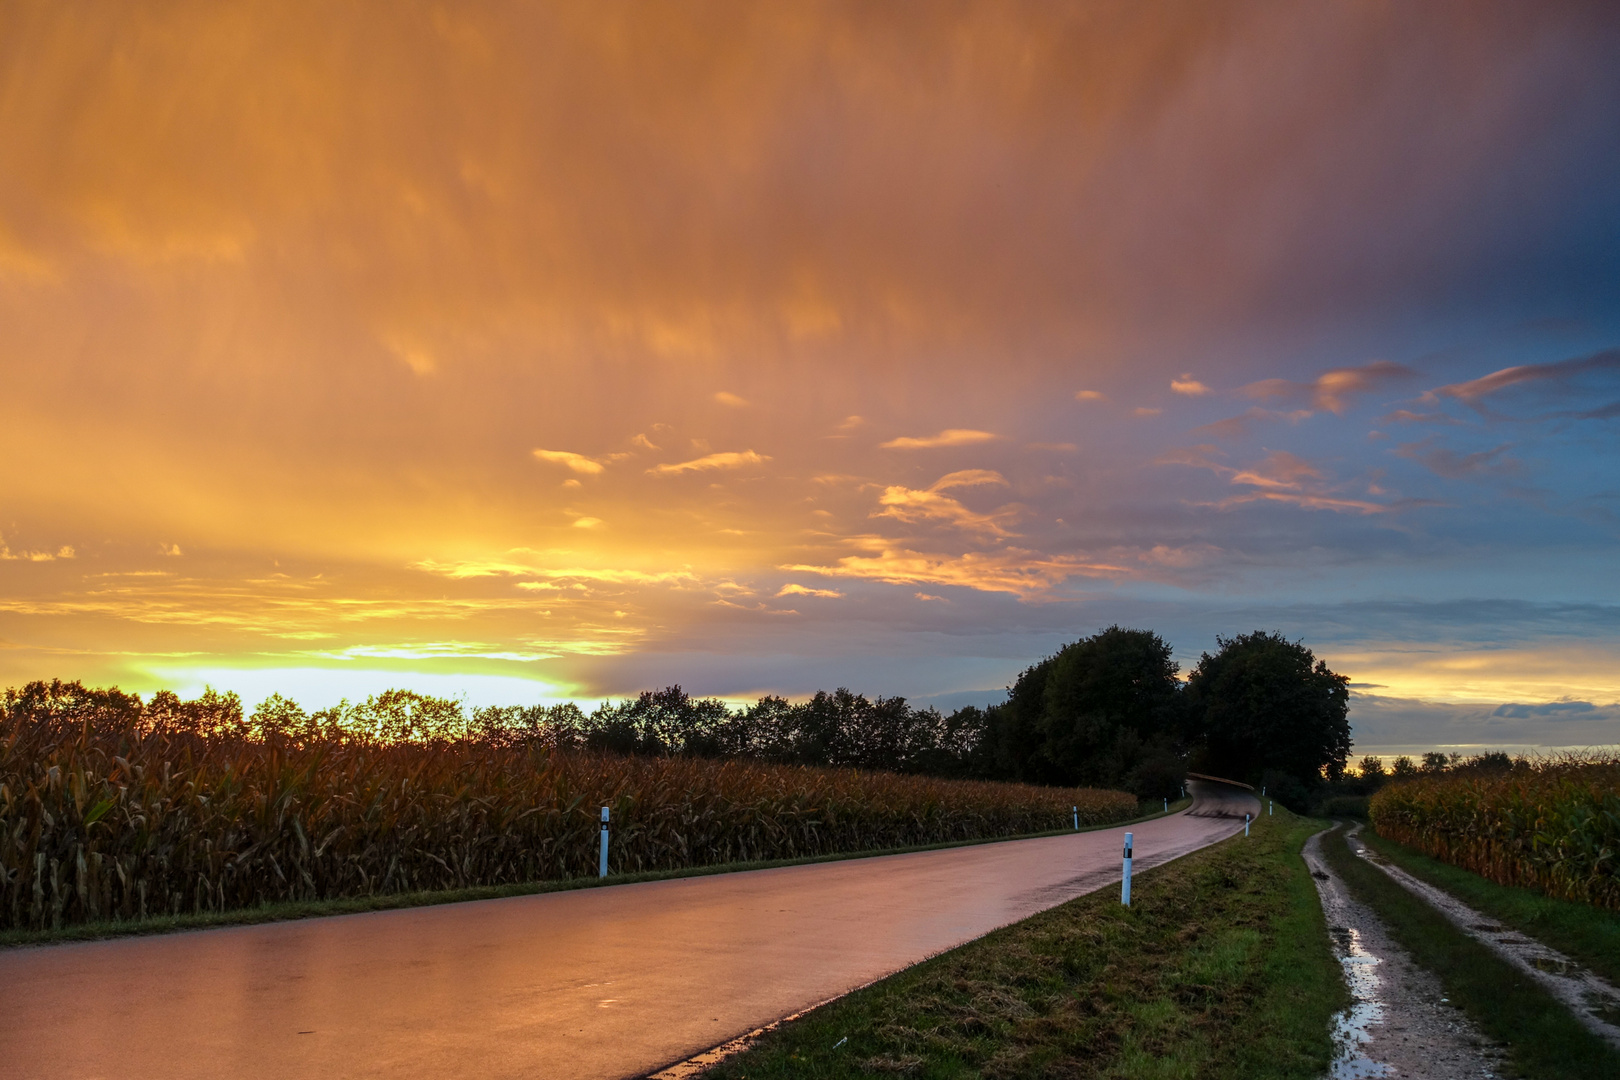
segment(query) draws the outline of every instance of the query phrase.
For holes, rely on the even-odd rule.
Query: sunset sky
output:
[[[1620,743],[1620,7],[1553,3],[309,4],[7,4],[0,23],[0,686],[53,676],[134,690],[235,688],[250,705],[275,689],[314,706],[402,685],[482,703],[599,699],[672,683],[733,700],[841,686],[941,705],[987,702],[1041,655],[1115,622],[1158,630],[1187,669],[1222,634],[1281,629],[1352,678],[1356,751]]]

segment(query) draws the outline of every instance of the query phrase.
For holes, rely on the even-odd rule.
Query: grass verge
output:
[[[1411,954],[1415,962],[1437,974],[1449,998],[1478,1023],[1484,1032],[1507,1047],[1513,1067],[1523,1076],[1543,1080],[1581,1080],[1601,1076],[1620,1076],[1620,1055],[1587,1030],[1564,1007],[1513,966],[1456,928],[1429,904],[1410,893],[1349,849],[1341,830],[1337,830],[1322,843],[1324,857],[1359,899],[1368,904],[1385,924],[1394,939]]]
[[[1419,879],[1444,890],[1483,913],[1509,927],[1561,951],[1615,984],[1620,984],[1620,917],[1614,912],[1583,903],[1552,898],[1530,889],[1501,885],[1469,871],[1435,860],[1413,849],[1363,830],[1359,837],[1388,860]]]
[[[56,929],[0,931],[0,948],[181,932],[185,931],[410,908],[460,902],[506,898],[597,887],[702,876],[936,850],[1068,834],[1076,830],[1064,829],[1023,835],[778,860],[740,862],[628,874],[612,874],[606,878],[574,878],[503,885],[267,904],[255,907],[169,916],[156,916],[142,920],[81,923]],[[1167,815],[1160,809],[1131,820],[1084,827],[1080,832],[1116,829]],[[1190,798],[1170,803],[1171,815],[1191,805]]]
[[[1282,812],[1258,819],[1252,838],[1240,836],[1139,875],[1133,882],[1133,907],[1123,908],[1113,887],[1076,899],[865,988],[763,1037],[754,1047],[712,1069],[709,1080],[864,1077],[901,1074],[922,1077],[1127,1077],[1142,1080],[1219,1076],[1254,1078],[1319,1077],[1330,1065],[1329,1017],[1348,1002],[1312,883],[1298,851],[1320,824]]]

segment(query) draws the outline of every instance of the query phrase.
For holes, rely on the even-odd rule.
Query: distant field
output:
[[[86,922],[229,910],[276,902],[314,900],[573,878],[596,873],[599,807],[612,808],[612,871],[640,872],[1007,836],[1070,827],[1077,805],[1082,826],[1125,820],[1138,814],[1137,800],[1129,794],[683,757],[633,757],[466,738],[415,743],[332,736],[290,738],[201,733],[101,714],[66,720],[16,710],[0,717],[0,929],[48,929]]]
[[[1393,783],[1372,797],[1369,814],[1377,834],[1502,884],[1532,888],[1559,899],[1580,901],[1608,908],[1620,908],[1620,759],[1556,759],[1521,763],[1507,770],[1465,769]]]

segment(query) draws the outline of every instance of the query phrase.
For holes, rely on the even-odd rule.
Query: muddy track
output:
[[[1437,977],[1415,963],[1393,940],[1370,908],[1353,897],[1341,879],[1331,872],[1322,855],[1321,842],[1326,833],[1318,833],[1305,844],[1303,856],[1317,887],[1335,951],[1354,999],[1351,1007],[1335,1018],[1335,1058],[1329,1075],[1332,1080],[1357,1080],[1372,1077],[1421,1077],[1446,1080],[1498,1077],[1502,1072],[1506,1054],[1446,999]]]

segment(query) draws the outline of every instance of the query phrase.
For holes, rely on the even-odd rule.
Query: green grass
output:
[[[75,924],[57,929],[0,931],[0,948],[159,934],[483,900],[809,864],[951,848],[1068,834],[1076,830],[1063,829],[1021,835],[779,860],[741,862],[627,874],[611,874],[606,878],[587,877],[470,888],[386,894],[317,901],[291,901],[223,911],[152,917],[142,920],[116,920]],[[1120,828],[1167,815],[1159,808],[1129,821],[1082,827],[1080,832]],[[1190,798],[1169,803],[1172,815],[1191,804]]]
[[[1486,1035],[1506,1045],[1512,1065],[1520,1075],[1537,1080],[1578,1080],[1620,1076],[1620,1055],[1580,1025],[1573,1015],[1527,976],[1460,931],[1424,901],[1412,895],[1371,864],[1353,854],[1338,829],[1323,842],[1324,857],[1359,899],[1368,904],[1386,925],[1394,939],[1411,954],[1415,962],[1437,974],[1449,998],[1477,1022]]]
[[[778,1029],[707,1074],[710,1080],[910,1075],[925,1078],[1006,1077],[1115,1077],[1151,1080],[1229,1075],[1254,1080],[1323,1076],[1330,1062],[1329,1018],[1348,1001],[1328,940],[1315,890],[1297,851],[1320,825],[1280,811],[1275,818],[1260,817],[1251,838],[1237,837],[1139,875],[1133,882],[1133,907],[1123,908],[1115,885],[1013,925],[870,986]]]
[[[1620,984],[1620,914],[1588,904],[1552,898],[1532,889],[1501,885],[1466,870],[1435,860],[1411,848],[1363,831],[1360,837],[1388,860],[1419,879],[1448,892],[1470,906],[1509,927],[1561,951],[1612,982]]]

